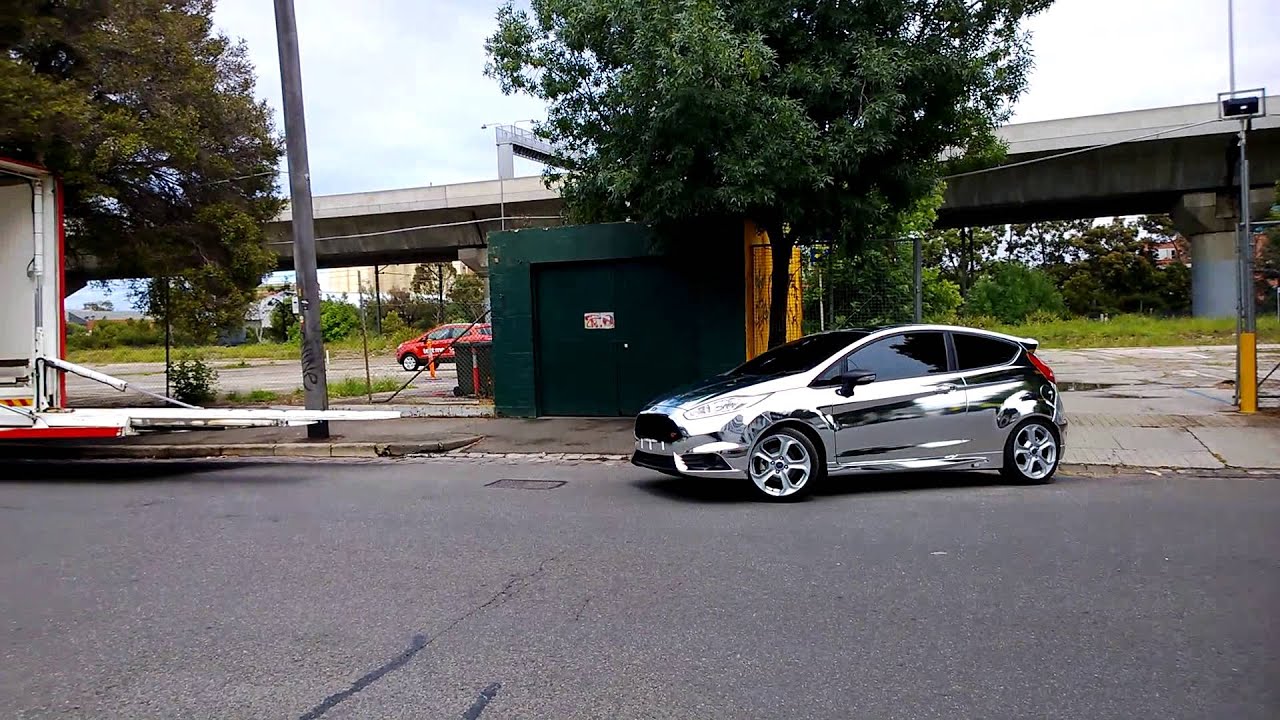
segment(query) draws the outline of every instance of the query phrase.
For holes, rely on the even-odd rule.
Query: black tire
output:
[[[1047,484],[1052,482],[1062,457],[1061,437],[1054,424],[1044,418],[1032,417],[1016,425],[1007,436],[1001,473],[1007,479],[1022,484]]]
[[[399,363],[404,370],[410,372],[414,372],[420,367],[421,363],[417,357],[411,353],[407,353],[399,359]]]
[[[825,474],[824,461],[814,444],[801,432],[785,427],[769,431],[753,445],[748,460],[748,475],[759,498],[774,502],[792,502],[806,497],[814,486],[822,481]]]

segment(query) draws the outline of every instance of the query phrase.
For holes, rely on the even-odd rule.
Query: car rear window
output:
[[[962,371],[1005,365],[1015,358],[1019,350],[1018,346],[1000,339],[960,333],[952,333],[957,358],[958,368]]]

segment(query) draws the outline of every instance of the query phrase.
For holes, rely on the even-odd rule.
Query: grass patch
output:
[[[302,404],[306,395],[303,388],[297,388],[291,392],[283,393],[269,390],[257,389],[246,392],[232,391],[223,395],[223,402],[228,405],[247,404]],[[328,394],[330,399],[337,399],[363,397],[367,395],[365,378],[349,377],[339,380],[331,380],[328,384]],[[374,377],[371,383],[373,393],[381,393],[394,391],[400,388],[403,382],[390,377]]]
[[[348,377],[343,379],[328,382],[328,393],[330,398],[346,398],[363,396],[367,394],[366,382],[364,378]],[[390,392],[399,389],[403,382],[389,377],[374,377],[371,382],[372,392],[377,393]]]
[[[299,360],[301,352],[299,346],[289,343],[253,343],[233,347],[209,346],[172,348],[170,353],[203,358],[208,361],[231,361],[231,367],[248,368],[251,360]],[[165,356],[164,346],[146,346],[97,349],[68,350],[69,361],[91,366],[95,365],[129,363],[163,363]],[[326,344],[326,349],[332,357],[363,356],[364,348],[360,337]],[[388,338],[370,337],[368,347],[370,356],[392,356],[398,341]]]
[[[963,319],[960,324],[967,324],[1013,335],[1038,339],[1044,348],[1072,349],[1112,347],[1156,347],[1234,344],[1235,340],[1235,320],[1231,318],[1218,319],[1196,318],[1160,318],[1138,315],[1120,315],[1105,321],[1090,319],[1074,319],[1010,325],[983,319]],[[1258,343],[1280,343],[1280,324],[1275,318],[1259,317],[1257,321]]]
[[[224,395],[224,400],[229,404],[252,403],[274,403],[280,401],[284,396],[277,392],[269,390],[260,389],[256,389],[245,393],[237,391],[232,391]]]

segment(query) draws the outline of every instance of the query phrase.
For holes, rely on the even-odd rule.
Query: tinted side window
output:
[[[973,335],[954,333],[953,336],[959,371],[972,370],[1006,364],[1013,360],[1018,351],[1018,347],[1003,340]]]
[[[856,351],[843,360],[843,371],[866,370],[875,372],[877,382],[948,372],[947,352],[944,337],[941,332],[920,332],[894,336],[877,341]]]

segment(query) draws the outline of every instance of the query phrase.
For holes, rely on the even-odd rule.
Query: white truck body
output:
[[[55,176],[42,167],[0,158],[0,441],[116,437],[146,432],[180,429],[303,425],[321,421],[395,419],[401,414],[393,411],[336,411],[176,408],[67,408],[65,373],[71,372],[127,392],[129,384],[65,361],[65,275],[64,226],[60,185]]]

